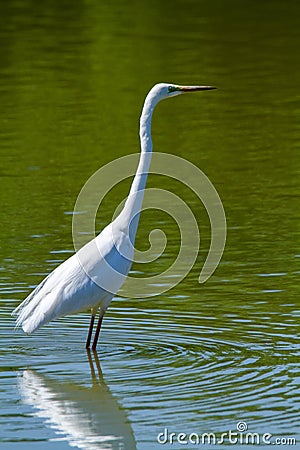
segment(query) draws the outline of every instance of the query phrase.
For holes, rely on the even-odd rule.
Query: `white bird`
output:
[[[92,349],[95,351],[99,335],[103,317],[113,297],[121,287],[127,276],[132,264],[135,240],[146,182],[150,166],[152,149],[151,128],[152,115],[155,107],[160,100],[189,92],[216,89],[211,86],[181,86],[173,84],[159,83],[152,88],[146,97],[140,119],[140,135],[141,153],[137,171],[132,183],[129,195],[121,212],[117,218],[104,228],[102,232],[49,274],[13,312],[17,316],[16,327],[21,326],[25,332],[30,334],[43,325],[56,318],[86,310],[91,308],[91,319],[86,344],[86,349],[90,347],[95,317],[99,310],[99,317],[93,341]]]

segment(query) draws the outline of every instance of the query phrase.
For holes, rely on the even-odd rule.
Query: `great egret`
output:
[[[138,225],[143,196],[150,164],[152,151],[151,128],[152,115],[155,107],[160,100],[184,93],[215,89],[211,86],[182,86],[173,84],[159,83],[152,88],[146,97],[140,120],[140,132],[141,153],[137,171],[132,183],[130,192],[123,209],[116,219],[104,228],[102,232],[49,274],[13,312],[17,316],[16,327],[21,326],[25,332],[30,334],[43,325],[54,319],[81,311],[91,309],[91,319],[86,344],[86,349],[90,347],[95,317],[99,309],[99,317],[92,346],[95,351],[104,314],[110,303],[113,296],[123,284],[132,264],[135,237]]]

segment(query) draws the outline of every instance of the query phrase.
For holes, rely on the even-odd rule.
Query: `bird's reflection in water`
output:
[[[120,407],[104,382],[98,357],[96,351],[94,354],[96,371],[93,362],[91,354],[88,350],[87,354],[91,370],[92,387],[88,388],[69,382],[63,383],[52,380],[32,370],[24,370],[19,377],[19,387],[23,401],[36,409],[36,415],[44,419],[47,425],[53,429],[73,447],[88,450],[136,450],[136,445],[131,427],[125,413]]]

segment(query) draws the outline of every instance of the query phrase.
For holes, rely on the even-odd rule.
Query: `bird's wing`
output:
[[[16,327],[21,326],[25,332],[30,333],[53,319],[102,305],[105,310],[112,298],[124,282],[132,262],[121,254],[127,251],[120,248],[125,246],[126,238],[120,233],[116,233],[112,237],[112,228],[108,225],[98,237],[91,241],[59,266],[45,278],[23,302],[12,313],[17,316]]]
[[[64,301],[63,292],[66,287],[71,284],[74,279],[79,278],[83,281],[85,275],[82,270],[75,255],[73,256],[60,265],[43,280],[33,291],[12,313],[17,316],[16,326],[22,326],[24,330],[29,333],[33,332],[35,329],[53,319],[55,314],[57,314],[57,307],[60,301],[62,305]]]
[[[45,285],[53,275],[55,271],[56,270],[54,270],[43,279],[41,283],[37,286],[36,287],[17,308],[14,309],[12,313],[13,316],[17,316],[20,314],[21,310],[25,308],[32,300],[35,296],[39,296],[38,295]]]

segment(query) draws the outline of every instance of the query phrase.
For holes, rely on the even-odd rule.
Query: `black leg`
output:
[[[93,352],[95,350],[96,350],[97,343],[101,327],[103,318],[103,314],[101,310],[100,313],[99,319],[98,321],[96,330],[92,347]]]
[[[93,328],[95,317],[96,316],[92,314],[91,318],[90,323],[87,339],[86,344],[86,349],[89,349],[90,345],[91,339]]]

